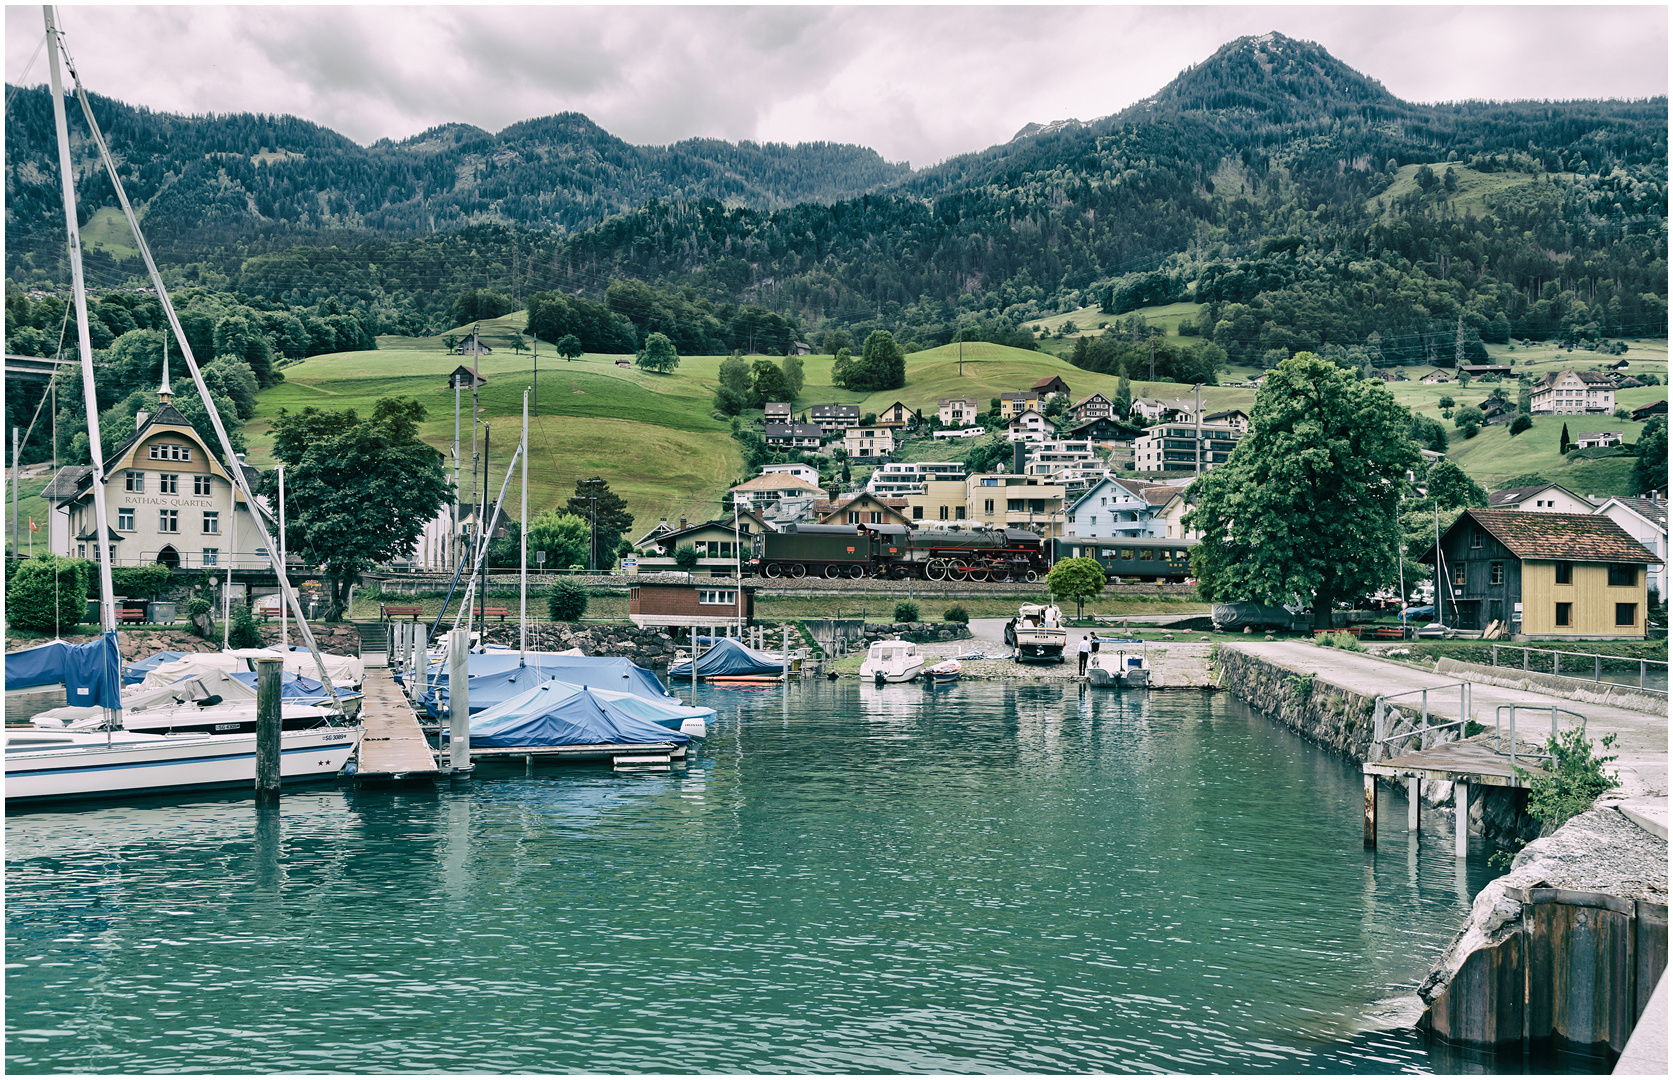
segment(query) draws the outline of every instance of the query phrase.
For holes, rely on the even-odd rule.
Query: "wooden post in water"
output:
[[[281,786],[281,690],[282,660],[275,658],[262,658],[255,661],[257,676],[257,706],[255,794],[258,801],[277,800]]]
[[[1454,786],[1455,816],[1455,855],[1463,859],[1468,853],[1468,844],[1470,785],[1463,781],[1455,781]]]
[[[789,631],[787,626],[783,628],[782,635],[781,664],[781,677],[787,680],[789,665]]]
[[[1407,828],[1409,832],[1419,832],[1421,800],[1421,779],[1417,777],[1409,777],[1407,781],[1408,803]]]
[[[469,647],[470,631],[465,629],[451,631],[449,635],[449,706],[448,729],[448,771],[456,773],[470,768],[469,744]]]
[[[1364,848],[1375,849],[1377,845],[1377,780],[1373,774],[1366,773],[1363,778],[1364,782]]]

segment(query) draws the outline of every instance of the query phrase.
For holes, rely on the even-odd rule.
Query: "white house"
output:
[[[1075,440],[1048,440],[1031,444],[1024,470],[1025,475],[1073,485],[1102,478],[1105,472],[1104,465],[1094,442],[1088,439]]]
[[[960,462],[890,462],[879,466],[870,476],[865,490],[880,498],[893,498],[922,493],[925,483],[934,480],[962,482],[967,472],[966,466]]]
[[[1666,559],[1668,547],[1667,504],[1663,498],[1615,497],[1606,501],[1595,513],[1611,519],[1663,562],[1648,566],[1647,584],[1661,599],[1666,600]]]
[[[986,434],[986,429],[978,426],[959,429],[942,429],[933,433],[933,438],[938,439],[972,438],[981,437]]]
[[[155,414],[138,413],[135,435],[106,455],[107,480],[104,494],[113,565],[132,566],[157,563],[173,568],[207,568],[262,569],[271,565],[271,557],[227,466],[174,407],[165,369]],[[57,555],[98,558],[96,519],[91,468],[66,466],[49,485],[55,527],[49,532]],[[261,472],[238,461],[231,466],[241,469],[253,488]],[[273,530],[272,516],[258,500],[258,508]]]
[[[1151,423],[1167,420],[1191,421],[1196,413],[1196,405],[1193,399],[1171,399],[1137,398],[1132,402],[1130,414],[1143,417],[1146,422]]]
[[[1166,535],[1166,522],[1156,517],[1156,511],[1141,494],[1130,489],[1119,481],[1106,477],[1091,487],[1068,508],[1065,534],[1070,540],[1127,537],[1161,537]]]
[[[1007,436],[1010,442],[1030,442],[1043,440],[1055,430],[1041,415],[1029,407],[1016,416],[1007,426]]]
[[[767,465],[762,468],[762,475],[787,475],[799,478],[811,486],[818,486],[820,477],[817,469],[812,466],[801,463]]]
[[[1602,448],[1622,445],[1624,437],[1624,431],[1605,431],[1603,432],[1588,432],[1582,433],[1575,439],[1574,446],[1581,449],[1592,448]]]
[[[974,421],[982,411],[978,400],[973,398],[947,398],[938,400],[938,420],[943,427],[964,426]]]
[[[1198,425],[1182,422],[1161,425],[1150,429],[1134,440],[1135,469],[1142,472],[1195,472],[1200,468],[1205,471],[1228,460],[1242,434],[1229,426],[1213,425]]]
[[[757,508],[800,497],[821,497],[824,493],[817,486],[795,475],[764,473],[730,489],[735,505],[746,508]]]
[[[1595,503],[1556,484],[1547,484],[1495,491],[1489,494],[1489,508],[1495,510],[1511,510],[1568,514],[1593,514],[1597,508]]]
[[[856,461],[879,461],[892,455],[896,447],[893,429],[883,427],[863,428],[847,428],[844,437],[844,447],[850,458]]]
[[[1556,373],[1548,374],[1534,384],[1530,396],[1531,412],[1537,414],[1612,414],[1615,408],[1615,392],[1612,376],[1602,372],[1569,369]]]

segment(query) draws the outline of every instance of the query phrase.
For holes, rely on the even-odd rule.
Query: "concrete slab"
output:
[[[1614,1075],[1665,1077],[1669,1074],[1667,982],[1665,971],[1644,1011],[1638,1021],[1613,1071]]]

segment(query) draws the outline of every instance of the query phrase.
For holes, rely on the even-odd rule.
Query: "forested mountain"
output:
[[[570,234],[487,224],[403,241],[349,233],[276,252],[244,246],[199,247],[186,279],[304,307],[333,295],[380,328],[416,332],[466,288],[491,287],[517,296],[558,291],[604,301],[610,282],[639,279],[688,304],[756,306],[789,318],[800,328],[891,329],[904,343],[942,344],[962,325],[993,341],[1033,340],[1017,327],[1043,315],[1098,301],[1113,315],[1143,304],[1194,299],[1208,305],[1196,329],[1231,359],[1265,361],[1301,348],[1361,349],[1375,363],[1443,359],[1441,349],[1517,336],[1655,335],[1667,332],[1667,100],[1406,104],[1313,44],[1267,34],[1232,42],[1145,101],[1101,120],[1027,128],[1008,143],[913,174],[862,173],[894,184],[838,202],[739,205],[705,193],[664,194]],[[567,165],[553,173],[532,148],[560,159],[578,144],[597,175],[620,175],[627,151],[575,116],[502,131],[491,155],[483,132],[455,126],[364,154],[462,162],[478,146],[480,176],[449,194],[452,221],[495,221],[491,207],[571,206],[599,196]],[[393,187],[379,212],[337,213],[333,198],[302,185],[306,159],[289,198],[331,211],[331,222],[391,231],[440,199]],[[246,163],[215,177],[230,216],[246,171],[267,175],[248,158],[278,138],[254,134],[240,150]],[[160,180],[148,223],[169,222],[167,187]],[[666,150],[713,164],[721,149]],[[735,151],[755,162],[773,155],[746,144]],[[323,171],[330,134],[316,131]]]
[[[508,224],[565,233],[658,198],[706,199],[763,209],[848,198],[910,174],[908,165],[888,163],[868,148],[828,143],[782,144],[693,139],[662,147],[629,145],[575,112],[526,121],[494,134],[466,125],[444,125],[398,143],[384,140],[365,148],[327,129],[289,116],[240,114],[185,117],[155,112],[90,94],[131,199],[144,208],[149,238],[163,258],[189,262],[216,247],[242,255],[321,236],[425,235],[482,223]],[[6,119],[7,266],[14,278],[30,264],[53,267],[63,234],[50,97],[45,88],[8,88]],[[74,108],[70,125],[81,179],[80,207],[86,219],[115,198]]]

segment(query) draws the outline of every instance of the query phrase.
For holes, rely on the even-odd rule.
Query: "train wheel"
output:
[[[807,568],[801,563],[791,564],[788,568],[788,575],[793,578],[800,579],[807,577]]]
[[[842,575],[843,569],[839,564],[827,564],[823,570],[823,576],[827,579],[836,579]]]
[[[888,576],[894,580],[903,580],[912,575],[912,571],[910,567],[904,564],[897,564],[889,569]]]
[[[781,578],[783,575],[783,569],[780,564],[775,562],[766,564],[763,570],[764,576],[771,579]]]
[[[1040,581],[1040,574],[1036,571],[1030,568],[1024,575],[1024,580],[1030,583],[1034,583]]]
[[[852,579],[860,579],[866,575],[866,567],[860,564],[855,564],[848,568],[848,576]]]
[[[930,580],[945,580],[948,574],[948,565],[946,561],[937,559],[929,562],[925,569],[925,576]]]

